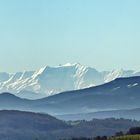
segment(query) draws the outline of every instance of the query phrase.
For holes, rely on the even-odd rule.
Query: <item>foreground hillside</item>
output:
[[[140,135],[128,135],[124,136],[111,138],[108,140],[140,140]]]
[[[122,119],[108,119],[100,120],[96,119],[89,121],[77,121],[65,122],[57,119],[49,115],[45,114],[27,112],[7,110],[2,110],[4,111],[0,111],[0,140],[37,140],[35,139],[44,140],[58,140],[62,138],[83,137],[89,137],[102,136],[106,135],[107,136],[111,136],[120,131],[125,132],[131,127],[140,126],[140,122],[138,121],[134,121]]]
[[[100,137],[102,136],[98,136],[94,138],[82,138],[84,137],[79,138],[65,139],[61,139],[64,140],[140,140],[140,135],[123,135],[125,136],[120,136],[118,137],[114,136],[110,138],[105,137],[107,136]]]

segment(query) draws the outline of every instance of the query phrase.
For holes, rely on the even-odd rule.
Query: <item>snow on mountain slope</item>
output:
[[[7,81],[10,77],[11,76],[7,73],[3,72],[4,73],[0,73],[0,82],[2,82]]]
[[[11,92],[16,93],[21,96],[25,97],[31,94],[35,93],[35,97],[39,97],[49,96],[64,91],[80,89],[93,86],[99,85],[104,83],[109,82],[119,77],[123,77],[140,76],[140,72],[131,71],[131,70],[127,71],[121,70],[123,69],[118,70],[114,70],[110,72],[100,72],[93,68],[84,66],[78,63],[71,64],[69,63],[64,65],[60,65],[56,67],[51,67],[47,66],[36,71],[32,71],[18,72],[14,74],[2,73],[0,73],[0,92]]]
[[[117,70],[114,70],[108,73],[106,77],[105,75],[105,83],[109,82],[117,78],[124,77],[129,77],[136,76],[140,76],[140,72],[138,72],[131,70],[126,70],[128,71],[121,69]]]

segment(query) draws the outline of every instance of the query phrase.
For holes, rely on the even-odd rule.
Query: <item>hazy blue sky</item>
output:
[[[140,0],[0,0],[0,71],[6,71],[11,72],[25,70],[29,69],[30,70],[39,68],[46,65],[50,65],[52,66],[70,62],[79,62],[88,66],[94,67],[100,70],[114,69],[119,68],[140,70]]]

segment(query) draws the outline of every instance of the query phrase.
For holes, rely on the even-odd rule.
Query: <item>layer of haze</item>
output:
[[[140,70],[140,62],[139,64],[140,56],[140,0],[1,0],[0,3],[0,71],[15,72],[15,71],[32,70],[37,69],[43,66],[48,65],[53,66],[70,62],[79,62],[85,65],[94,67],[100,70],[109,70],[119,68]]]

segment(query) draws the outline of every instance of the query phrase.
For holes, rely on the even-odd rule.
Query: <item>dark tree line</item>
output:
[[[128,132],[127,133],[127,134],[132,135],[140,134],[140,127],[132,127],[134,128],[130,128]]]
[[[132,127],[134,128],[130,128],[127,133],[123,133],[122,131],[116,133],[115,136],[112,137],[115,137],[127,135],[135,135],[140,134],[140,127]],[[108,140],[107,136],[96,136],[98,137],[90,138],[83,138],[85,137],[78,138],[64,139],[60,139],[63,140]]]
[[[107,140],[107,136],[98,136],[94,138],[83,138],[85,137],[77,138],[65,139],[61,139],[64,140]]]

